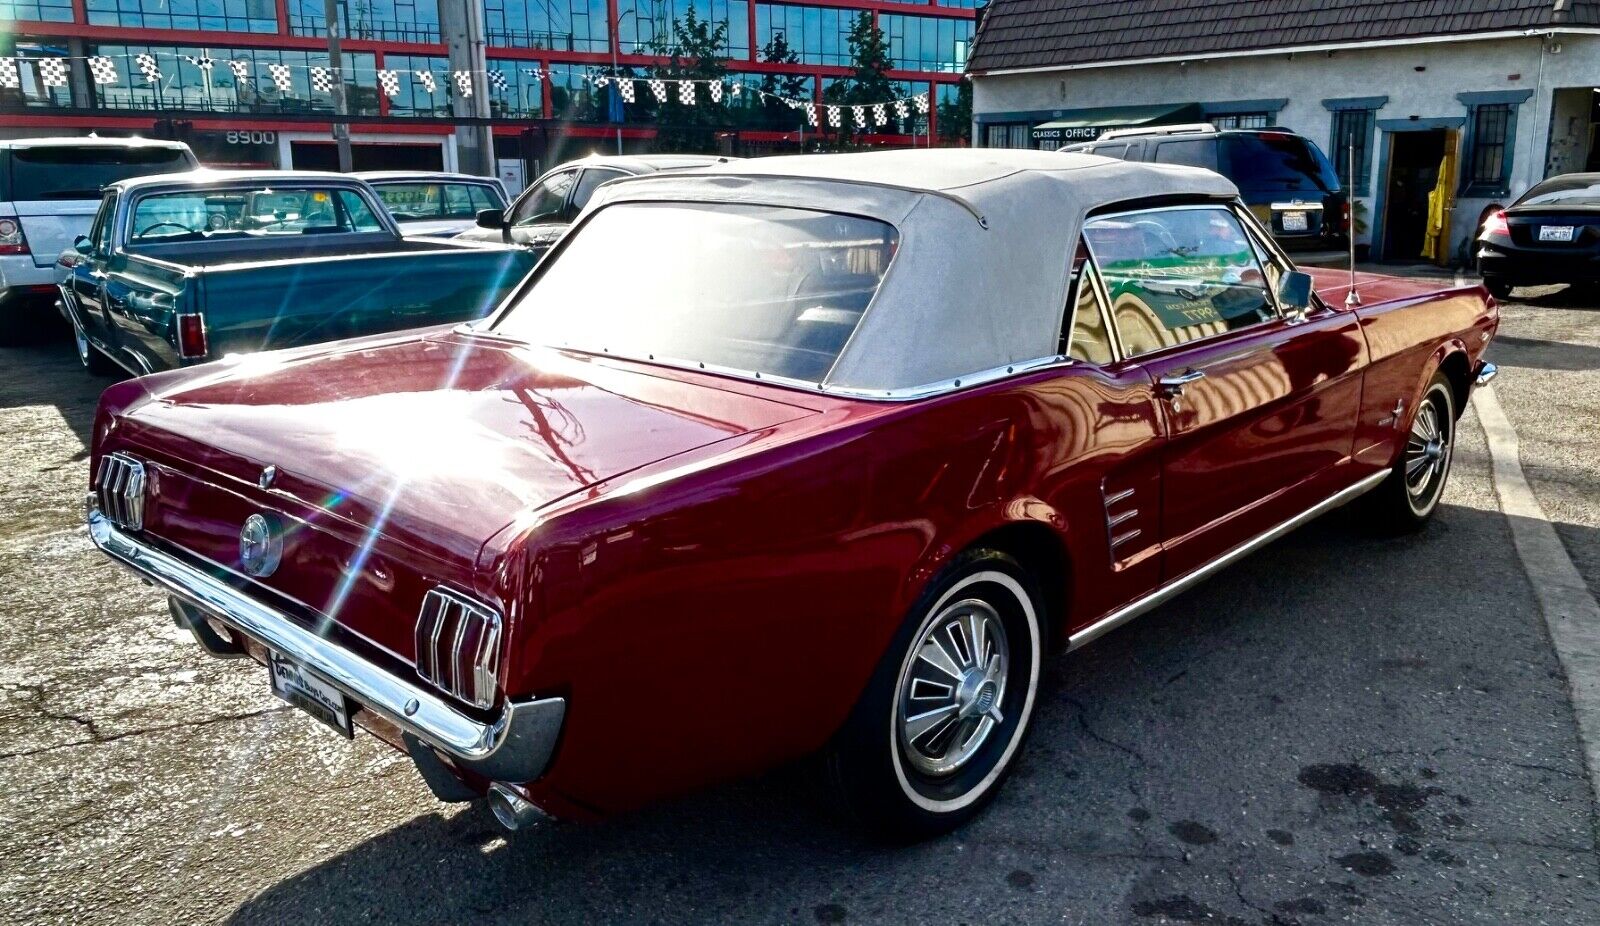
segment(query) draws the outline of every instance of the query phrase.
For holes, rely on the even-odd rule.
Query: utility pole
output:
[[[340,38],[341,32],[339,17],[338,0],[324,0],[329,66],[332,78],[331,91],[334,107],[334,117],[332,133],[336,145],[339,171],[347,173],[353,170],[348,117],[349,113],[343,76]]]
[[[439,0],[440,29],[447,48],[452,95],[452,114],[458,118],[474,120],[469,124],[457,123],[456,130],[458,169],[464,172],[491,177],[498,175],[492,131],[487,121],[490,115],[489,96],[490,86],[487,79],[486,38],[482,4],[476,0]],[[454,83],[454,72],[469,71],[472,79],[472,95],[464,98]]]

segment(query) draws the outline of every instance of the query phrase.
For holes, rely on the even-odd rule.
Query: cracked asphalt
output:
[[[985,815],[952,837],[900,849],[867,844],[838,822],[803,769],[790,769],[591,826],[543,826],[505,840],[481,808],[436,803],[403,760],[364,736],[350,744],[276,701],[254,664],[211,660],[171,624],[160,596],[92,553],[80,527],[88,427],[98,389],[61,342],[0,351],[0,773],[0,922],[96,924],[190,923],[963,922],[1310,924],[1584,924],[1600,922],[1595,812],[1564,677],[1493,494],[1484,440],[1468,412],[1445,505],[1423,536],[1374,541],[1346,511],[1309,526],[1119,632],[1050,665],[1032,738],[1013,778]],[[1496,388],[1520,436],[1527,477],[1592,590],[1600,580],[1600,310],[1542,290],[1506,305]]]

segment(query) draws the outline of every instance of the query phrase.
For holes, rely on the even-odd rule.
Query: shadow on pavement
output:
[[[983,817],[948,838],[901,849],[869,845],[835,818],[792,769],[591,826],[544,826],[504,841],[485,811],[423,815],[262,892],[234,913],[236,924],[361,920],[404,923],[510,922],[937,921],[1037,918],[1075,922],[1298,922],[1296,911],[1369,922],[1528,922],[1597,908],[1592,807],[1565,683],[1499,513],[1449,505],[1422,535],[1384,540],[1368,537],[1346,510],[1307,527],[1095,645],[1051,663],[1030,742],[1012,779]]]
[[[0,409],[20,408],[30,406],[55,406],[63,419],[83,445],[83,455],[87,456],[95,409],[100,393],[116,379],[90,375],[76,359],[68,328],[51,328],[24,345],[0,347]]]

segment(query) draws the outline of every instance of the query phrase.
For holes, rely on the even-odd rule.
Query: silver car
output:
[[[498,179],[466,174],[443,172],[367,171],[355,173],[376,190],[380,199],[396,221],[405,237],[454,237],[475,226],[477,214],[488,210],[504,210],[507,203],[506,191]]]

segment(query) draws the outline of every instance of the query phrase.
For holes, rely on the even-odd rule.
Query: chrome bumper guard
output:
[[[116,526],[91,503],[87,517],[90,539],[103,552],[156,586],[281,654],[316,671],[352,699],[433,748],[452,758],[456,765],[498,782],[525,783],[538,779],[546,769],[564,718],[565,698],[549,698],[519,702],[506,701],[498,717],[487,723],[466,715],[428,689],[401,678],[328,641],[274,609],[243,594],[204,571],[143,542]]]
[[[1492,363],[1485,361],[1479,363],[1474,374],[1474,387],[1480,387],[1488,385],[1498,374],[1498,367]]]

